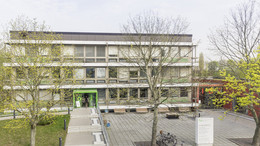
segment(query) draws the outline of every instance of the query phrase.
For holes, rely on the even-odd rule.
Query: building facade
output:
[[[149,45],[146,39],[151,36],[158,37],[154,34],[135,34],[113,33],[95,33],[73,32],[55,32],[55,34],[60,34],[63,47],[61,53],[67,65],[71,67],[72,72],[70,76],[62,87],[63,93],[73,93],[73,91],[84,90],[92,90],[97,91],[97,96],[96,101],[101,105],[138,104],[148,102],[151,98],[151,92],[148,87],[147,80],[147,75],[139,67],[128,61],[131,55],[126,57],[125,52],[130,52],[134,44],[132,38],[137,39],[140,35],[144,36],[141,41],[142,45],[144,48]],[[167,45],[163,45],[157,44],[158,48],[165,48],[173,51],[167,51],[175,54],[169,56],[173,57],[177,60],[165,68],[160,75],[166,81],[172,80],[164,84],[161,93],[162,97],[168,97],[166,103],[176,104],[177,106],[186,104],[190,106],[193,101],[192,96],[192,86],[196,86],[192,82],[192,70],[194,66],[198,66],[198,64],[194,62],[193,58],[195,58],[195,46],[192,41],[192,35],[173,35],[170,37],[178,37],[178,39]],[[41,92],[45,92],[44,90],[50,86],[48,81],[53,76],[49,75],[46,78],[46,82],[41,82],[44,87]],[[73,98],[73,94],[69,95],[65,98],[75,106],[77,97]],[[160,55],[154,57],[153,62],[159,62],[161,52]],[[19,74],[17,69],[13,68],[13,72]],[[153,72],[149,68],[147,72]],[[58,42],[53,41],[53,45]],[[18,32],[10,32],[14,34]]]

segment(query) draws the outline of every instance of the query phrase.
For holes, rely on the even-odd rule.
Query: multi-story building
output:
[[[63,49],[61,53],[69,65],[73,70],[73,74],[62,88],[66,93],[70,92],[74,94],[65,99],[71,99],[70,102],[76,106],[77,95],[81,94],[83,98],[86,97],[90,98],[90,94],[94,93],[90,100],[94,100],[94,97],[99,97],[95,99],[100,105],[105,104],[109,105],[128,104],[136,104],[142,102],[149,101],[151,97],[151,92],[148,87],[146,75],[137,66],[133,66],[132,63],[128,63],[122,50],[131,50],[132,41],[129,37],[129,34],[120,33],[96,33],[74,32],[54,32],[57,34],[61,34],[62,38]],[[174,56],[178,61],[172,64],[165,69],[161,75],[165,77],[169,76],[171,73],[171,78],[173,82],[167,84],[162,91],[163,91],[162,96],[167,96],[169,97],[166,103],[174,103],[177,107],[179,103],[182,106],[192,106],[192,87],[193,85],[191,76],[193,67],[199,65],[193,62],[195,46],[192,41],[192,35],[186,34],[181,35],[173,35],[171,36],[180,38],[167,46],[168,49],[172,49],[175,54]],[[142,34],[145,36],[157,36],[154,34]],[[146,47],[146,39],[143,39],[143,46]],[[43,85],[48,85],[48,82],[42,82]],[[141,34],[130,34],[132,36],[137,36]],[[159,58],[154,58],[154,62],[158,61]],[[172,88],[175,92],[169,92]],[[41,92],[45,92],[43,88]],[[13,33],[18,33],[14,31]]]

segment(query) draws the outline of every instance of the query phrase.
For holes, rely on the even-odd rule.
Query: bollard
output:
[[[62,139],[63,138],[59,137],[59,146],[62,146]]]
[[[200,118],[200,114],[199,112],[199,116]]]
[[[64,119],[64,130],[66,130],[66,119]]]
[[[16,118],[15,111],[14,109],[13,116],[14,120]]]
[[[68,115],[70,115],[70,108],[68,108]]]

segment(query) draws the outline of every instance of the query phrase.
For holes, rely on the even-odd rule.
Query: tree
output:
[[[249,1],[248,3],[244,3],[238,6],[237,9],[233,10],[230,17],[225,20],[224,25],[209,35],[209,39],[214,50],[225,59],[228,60],[232,60],[234,65],[228,67],[236,74],[236,69],[235,68],[239,66],[240,62],[241,61],[249,63],[251,61],[248,59],[256,57],[256,50],[259,44],[260,34],[260,21],[259,16],[257,12],[255,12],[255,1]]]
[[[200,77],[204,75],[201,74],[203,74],[204,68],[204,57],[203,53],[200,53],[199,58],[199,75]]]
[[[178,55],[182,54],[183,56],[188,55],[191,51],[190,47],[187,52],[183,54],[179,52],[178,48],[172,47],[177,45],[181,38],[183,33],[185,32],[188,26],[186,22],[180,18],[172,19],[159,17],[159,16],[151,12],[135,16],[136,17],[131,17],[127,24],[123,26],[123,32],[130,35],[126,39],[132,42],[131,48],[127,49],[123,47],[120,49],[120,53],[126,58],[127,62],[132,64],[133,67],[137,67],[144,74],[146,79],[147,79],[148,87],[151,93],[151,97],[150,104],[153,105],[153,117],[152,136],[151,145],[154,146],[156,145],[156,140],[158,117],[158,108],[160,104],[167,100],[167,98],[162,98],[162,94],[166,94],[176,92],[174,89],[167,92],[165,92],[165,86],[173,84],[176,79],[174,76],[174,72],[176,72],[172,67],[173,64],[179,62],[182,57]],[[187,73],[188,77],[191,74]]]
[[[224,91],[219,88],[211,88],[207,90],[208,92],[213,93],[219,95],[223,98],[217,98],[213,96],[214,97],[212,100],[214,105],[221,107],[226,104],[235,101],[237,104],[235,108],[235,111],[239,110],[240,108],[244,108],[248,110],[252,113],[254,120],[256,124],[256,127],[252,143],[252,145],[256,146],[260,146],[260,117],[259,113],[256,112],[256,107],[260,105],[260,71],[259,73],[260,67],[260,54],[258,54],[256,58],[251,58],[248,63],[244,61],[238,64],[240,68],[244,69],[245,77],[246,78],[242,80],[233,76],[229,74],[227,74],[226,70],[221,71],[221,76],[225,77],[224,81],[227,83],[224,86]]]
[[[208,63],[208,74],[209,76],[218,77],[219,75],[219,65],[218,61],[212,61]]]
[[[240,5],[231,13],[231,17],[226,20],[223,27],[217,30],[209,36],[209,40],[216,51],[221,54],[224,58],[228,60],[229,70],[233,72],[233,75],[227,74],[224,70],[221,75],[226,77],[227,84],[225,86],[227,92],[215,91],[220,94],[223,94],[223,98],[219,99],[214,99],[218,102],[215,103],[220,103],[224,104],[228,102],[233,100],[237,101],[238,105],[242,106],[252,112],[255,120],[256,126],[255,135],[254,135],[252,144],[256,146],[260,145],[259,122],[259,117],[255,111],[254,106],[258,106],[259,98],[259,71],[257,74],[257,70],[259,70],[259,52],[256,51],[259,46],[260,32],[259,14],[255,11],[255,1],[249,1],[248,3],[244,3]]]
[[[8,37],[6,37],[5,56],[6,54],[5,62],[1,68],[4,73],[2,77],[6,79],[1,93],[5,93],[7,96],[4,101],[4,108],[14,110],[20,113],[24,118],[14,125],[10,122],[7,126],[14,126],[18,127],[25,126],[25,123],[29,123],[31,130],[31,146],[35,146],[36,126],[42,119],[48,119],[51,115],[51,109],[53,106],[63,104],[63,96],[61,88],[71,73],[68,67],[63,63],[63,59],[61,54],[63,47],[59,40],[61,40],[61,36],[50,31],[48,26],[43,23],[39,23],[34,19],[30,19],[26,17],[18,17],[18,18],[10,22],[10,33],[7,33]]]

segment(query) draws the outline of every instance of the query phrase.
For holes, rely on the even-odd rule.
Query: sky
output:
[[[190,24],[187,33],[193,35],[193,41],[197,46],[197,55],[198,57],[200,52],[203,52],[205,60],[211,61],[212,60],[218,60],[220,56],[216,55],[216,53],[212,51],[207,37],[210,33],[223,24],[225,18],[230,15],[231,9],[235,9],[238,4],[249,0],[0,0],[0,26],[0,32],[4,31],[2,27],[6,27],[11,19],[14,19],[20,15],[28,16],[30,18],[35,18],[40,22],[45,21],[47,25],[49,25],[53,31],[80,32],[120,32],[123,24],[132,16],[138,15],[146,11],[153,11],[159,15],[165,17],[181,17],[187,20]]]

